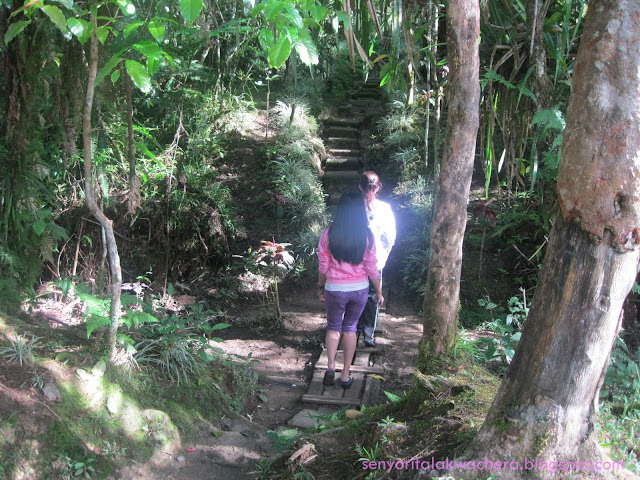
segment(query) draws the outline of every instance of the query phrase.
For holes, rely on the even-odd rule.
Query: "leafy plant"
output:
[[[482,337],[480,340],[486,347],[483,352],[485,360],[489,361],[499,357],[506,364],[510,364],[521,336],[519,329],[526,318],[528,311],[526,303],[517,297],[513,297],[508,300],[508,306],[509,312],[506,316],[494,318],[494,313],[501,309],[487,297],[478,300],[478,304],[483,307],[491,313],[493,320],[485,326],[495,334],[489,337]]]
[[[268,241],[262,241],[262,244],[256,252],[255,262],[259,265],[270,269],[271,274],[274,285],[274,301],[276,309],[276,314],[279,319],[282,315],[280,304],[278,286],[279,280],[285,276],[290,271],[294,264],[294,258],[287,249],[291,244],[285,243],[279,243]]]
[[[134,356],[138,364],[153,364],[160,367],[170,380],[179,383],[181,379],[188,381],[189,376],[199,373],[203,368],[205,361],[199,353],[202,347],[201,342],[196,339],[173,334],[156,339],[144,339],[135,346],[137,352]]]
[[[374,446],[368,449],[361,445],[356,445],[355,447],[356,451],[360,457],[357,461],[360,462],[367,462],[371,461],[375,462],[379,460],[384,451],[379,446],[379,441]]]
[[[610,397],[615,404],[623,405],[623,415],[626,415],[627,411],[635,409],[640,410],[640,347],[632,356],[623,340],[619,336],[615,342],[605,380],[604,386],[600,393],[600,398],[605,398]]]
[[[116,457],[124,455],[126,452],[126,447],[119,447],[115,439],[112,443],[103,439],[104,446],[101,450],[103,455],[106,457]]]
[[[59,460],[63,461],[66,466],[62,473],[62,478],[66,480],[79,477],[84,478],[91,478],[95,474],[95,470],[92,465],[96,460],[91,457],[78,461],[73,460],[67,456],[62,456]]]
[[[37,342],[42,337],[32,337],[31,340],[27,340],[26,333],[22,335],[18,335],[13,339],[9,338],[11,345],[7,347],[0,348],[0,353],[8,362],[18,362],[21,366],[26,363],[33,363],[33,350]]]

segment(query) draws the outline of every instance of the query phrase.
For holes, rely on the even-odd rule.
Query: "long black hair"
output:
[[[333,220],[328,230],[329,249],[333,257],[339,262],[345,262],[355,265],[362,263],[365,251],[374,243],[373,234],[369,228],[366,210],[362,193],[353,189],[342,194]]]

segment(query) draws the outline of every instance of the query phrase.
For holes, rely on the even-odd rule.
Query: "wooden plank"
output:
[[[361,399],[361,395],[363,388],[363,386],[365,379],[363,374],[353,374],[354,382],[350,388],[345,390],[343,398],[348,399],[352,399],[360,405]]]
[[[367,352],[357,352],[354,359],[352,366],[367,367],[369,367],[370,358],[370,354]]]
[[[367,406],[376,404],[381,388],[381,381],[370,376],[367,376],[365,380],[365,385],[364,390],[361,401],[361,405],[367,405]]]
[[[358,366],[353,365],[349,368],[351,372],[357,372],[370,373],[383,374],[385,368],[372,366],[368,367]],[[315,368],[320,369],[326,369],[328,368],[326,364],[322,365],[316,363]],[[336,372],[342,371],[342,364],[336,364]]]
[[[319,370],[315,370],[307,392],[307,394],[314,395],[322,395],[324,387],[323,382],[324,376],[324,372]]]
[[[305,395],[302,396],[302,402],[313,403],[327,404],[338,405],[360,405],[359,400],[355,400],[342,398],[333,398],[322,396]]]

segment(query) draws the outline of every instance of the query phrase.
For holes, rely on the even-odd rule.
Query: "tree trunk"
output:
[[[127,103],[128,146],[129,181],[128,213],[133,216],[140,207],[141,199],[139,179],[136,173],[136,169],[135,146],[133,124],[133,110],[132,87],[131,80],[125,68],[124,73],[125,86]]]
[[[479,5],[477,1],[453,0],[448,3],[447,26],[447,46],[450,63],[450,97],[447,132],[434,208],[430,249],[430,261],[424,303],[424,332],[420,344],[421,366],[425,367],[429,360],[451,348],[454,344],[458,308],[462,253],[462,245],[467,219],[467,203],[472,175],[479,118],[479,99],[480,95],[478,38],[479,32]]]
[[[86,95],[83,116],[84,175],[85,179],[85,193],[88,209],[98,221],[104,230],[106,237],[111,276],[110,293],[111,302],[110,311],[111,324],[108,335],[108,344],[111,362],[115,360],[116,352],[116,338],[121,306],[120,300],[121,294],[122,276],[118,251],[113,228],[113,223],[102,211],[97,204],[95,196],[92,169],[92,138],[91,115],[95,90],[95,81],[97,73],[98,55],[98,42],[95,33],[97,26],[95,18],[91,14],[94,25],[94,32],[91,37],[90,43],[89,68]]]
[[[640,4],[634,0],[601,0],[591,2],[574,73],[562,158],[558,178],[559,215],[552,231],[539,285],[517,350],[483,426],[462,460],[495,459],[531,460],[537,458],[538,462],[596,462],[609,460],[600,448],[594,429],[598,410],[598,395],[605,375],[612,346],[621,324],[622,304],[636,277],[639,256],[640,230],[640,122],[637,113],[640,109],[640,51],[637,47],[640,33]],[[627,471],[599,470],[587,468],[580,478],[638,478]],[[501,470],[501,479],[531,478],[532,472],[516,470]],[[533,475],[538,479],[565,478],[564,474],[538,469]],[[455,477],[472,478],[471,472],[457,471]]]

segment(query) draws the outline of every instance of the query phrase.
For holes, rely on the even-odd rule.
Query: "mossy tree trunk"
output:
[[[430,260],[424,302],[424,332],[420,342],[420,362],[423,367],[433,358],[450,349],[454,345],[458,310],[463,239],[467,220],[467,205],[473,169],[477,133],[479,122],[479,102],[480,98],[478,41],[479,31],[479,2],[466,0],[453,0],[448,3],[447,18],[447,49],[449,60],[449,101],[447,133],[434,206],[430,250]]]
[[[640,4],[635,0],[600,0],[591,2],[574,72],[562,158],[558,178],[559,213],[551,234],[539,285],[517,350],[483,426],[464,455],[464,460],[511,459],[523,462],[525,457],[543,462],[595,462],[608,460],[596,437],[595,427],[600,391],[614,340],[620,328],[622,304],[636,277],[639,257],[640,224],[640,73],[637,67],[640,63]],[[502,470],[500,478],[511,479],[531,478],[548,479],[569,476],[548,470]],[[637,478],[629,471],[595,470],[580,472],[583,478]]]

